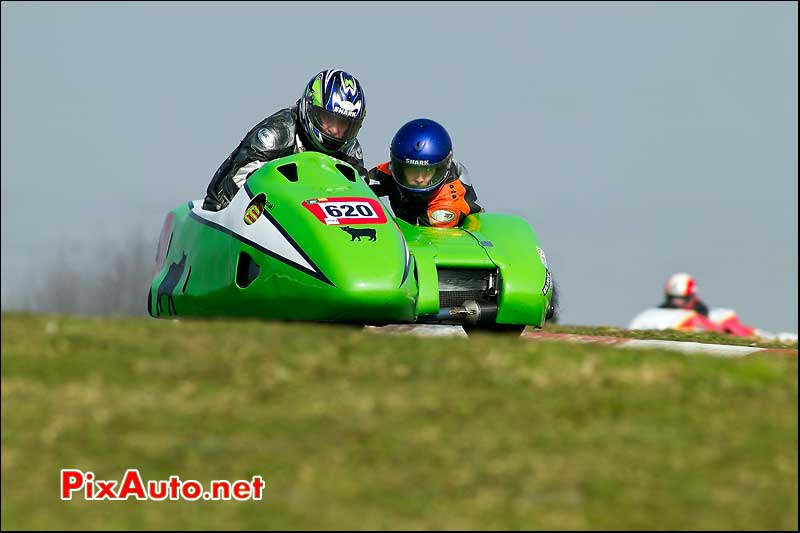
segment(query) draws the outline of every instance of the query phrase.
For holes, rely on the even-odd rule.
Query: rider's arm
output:
[[[248,175],[267,162],[290,153],[294,142],[294,124],[290,109],[283,109],[266,118],[251,128],[236,148],[220,166],[214,175],[208,187],[205,208],[216,210],[226,206],[229,201],[236,194]]]
[[[367,174],[367,183],[378,198],[389,195],[392,177],[388,167],[389,163],[385,162],[369,170]]]
[[[267,162],[291,153],[294,145],[295,126],[291,110],[287,108],[279,111],[261,121],[248,132],[232,155],[234,160],[234,165],[238,167],[253,161]]]
[[[279,112],[264,120],[251,130],[242,142],[244,149],[240,151],[242,157],[236,167],[236,171],[231,176],[238,189],[242,186],[250,174],[268,162],[288,154],[293,150],[294,136],[294,130],[291,115],[285,112]]]
[[[468,178],[468,173],[465,167],[459,163],[454,163],[455,171],[431,202],[429,202],[427,211],[431,226],[438,227],[454,227],[459,226],[467,215],[482,211],[481,206],[477,204],[477,196]]]
[[[463,164],[459,162],[455,162],[456,167],[458,172],[459,180],[465,188],[464,200],[467,204],[469,208],[469,214],[479,213],[484,209],[477,203],[477,195],[471,182],[469,172]]]
[[[704,316],[709,317],[709,309],[706,304],[704,304],[701,300],[697,299],[696,300],[691,308],[695,311]]]
[[[339,155],[340,158],[354,167],[362,178],[366,181],[368,174],[363,159],[362,149],[358,140],[359,139],[354,139],[345,145]]]

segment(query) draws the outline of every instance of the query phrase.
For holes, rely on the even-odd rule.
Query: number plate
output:
[[[387,219],[381,204],[378,200],[368,198],[348,197],[340,198],[320,198],[307,200],[302,203],[319,221],[327,225],[334,225],[381,224],[386,223]]]

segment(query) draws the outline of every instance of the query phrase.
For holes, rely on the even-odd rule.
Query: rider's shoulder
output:
[[[373,167],[370,171],[371,174],[377,174],[379,173],[391,177],[392,175],[391,161],[385,161]]]
[[[256,150],[269,152],[285,150],[293,146],[296,128],[296,122],[292,112],[292,108],[285,108],[274,113],[260,122],[251,132],[251,143]]]
[[[463,184],[468,185],[472,184],[470,175],[469,171],[465,165],[459,161],[453,160],[451,164],[451,169],[450,176],[448,181],[460,180]]]

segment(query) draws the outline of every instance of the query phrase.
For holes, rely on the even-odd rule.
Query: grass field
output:
[[[589,345],[523,341],[505,337],[439,338],[385,335],[344,327],[249,322],[98,319],[2,314],[2,528],[9,529],[798,529],[798,358],[754,355],[735,360]],[[59,472],[62,467],[94,472],[98,479],[119,480],[127,468],[138,468],[144,479],[238,480],[262,474],[267,484],[262,502],[96,502],[59,500]]]

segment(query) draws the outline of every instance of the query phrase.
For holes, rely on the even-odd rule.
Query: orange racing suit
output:
[[[437,227],[458,227],[467,215],[482,211],[481,206],[477,204],[477,196],[472,185],[468,182],[468,173],[463,164],[453,161],[448,176],[440,187],[427,197],[417,198],[402,190],[392,176],[390,161],[382,163],[368,171],[368,183],[377,196],[388,196],[392,210],[397,217],[412,224]],[[440,213],[434,218],[435,211]]]

